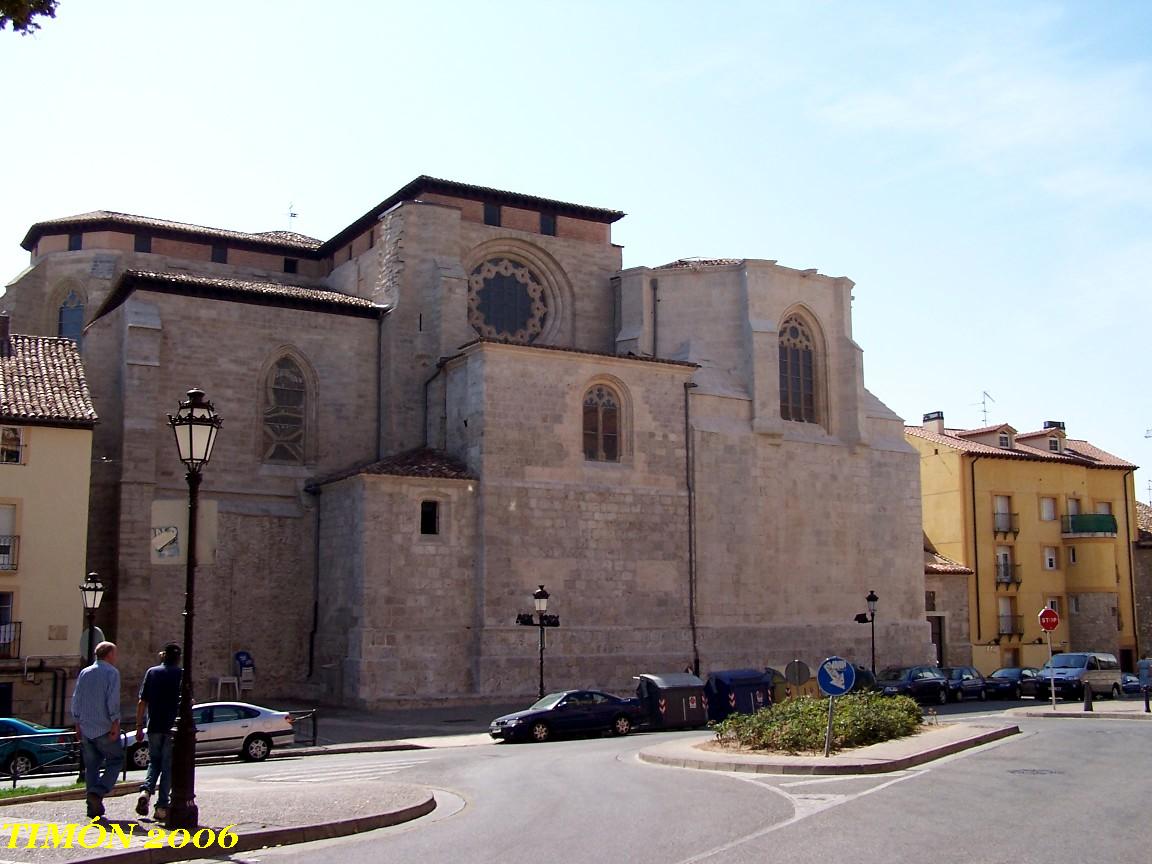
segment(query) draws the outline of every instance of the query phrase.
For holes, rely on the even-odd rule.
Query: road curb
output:
[[[149,849],[141,848],[72,860],[107,862],[111,864],[165,864],[171,862],[232,855],[268,847],[291,845],[347,836],[400,824],[422,817],[432,812],[437,806],[434,794],[429,791],[425,800],[411,806],[370,816],[309,825],[275,828],[249,832],[238,836],[238,842],[228,850],[196,849],[189,845],[179,849],[168,847]]]
[[[1032,719],[1058,719],[1062,718],[1077,719],[1098,719],[1144,721],[1152,720],[1152,714],[1129,712],[1053,712],[1029,711],[1016,715]]]
[[[836,775],[889,773],[902,770],[1017,734],[1020,730],[1016,724],[990,730],[956,741],[896,759],[866,762],[843,762],[827,764],[791,764],[780,762],[756,762],[735,760],[708,760],[668,756],[649,750],[643,750],[638,754],[641,761],[660,765],[701,770],[783,775]]]
[[[80,800],[86,798],[86,789],[80,788],[78,789],[69,789],[53,792],[38,793],[24,796],[14,796],[0,800],[0,807],[43,801],[74,800]],[[138,790],[142,782],[123,781],[112,788],[106,797],[116,797],[131,793]]]

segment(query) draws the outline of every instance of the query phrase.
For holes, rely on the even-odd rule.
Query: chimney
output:
[[[10,317],[8,311],[0,312],[0,351],[7,352],[10,346]]]
[[[944,434],[945,429],[944,424],[944,413],[940,410],[923,415],[923,428],[927,431],[933,432],[937,434]]]
[[[1049,420],[1044,422],[1043,427],[1044,430],[1054,429],[1058,429],[1065,432],[1065,424],[1063,421]]]

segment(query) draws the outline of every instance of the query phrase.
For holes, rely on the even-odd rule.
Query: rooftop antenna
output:
[[[983,424],[987,426],[988,420],[988,412],[989,414],[988,404],[991,400],[994,404],[996,400],[986,391],[982,391],[982,398],[980,402],[970,404],[982,406]]]
[[[287,230],[291,232],[294,228],[294,224],[293,220],[297,218],[298,214],[295,212],[294,203],[290,202],[287,211],[288,223]]]

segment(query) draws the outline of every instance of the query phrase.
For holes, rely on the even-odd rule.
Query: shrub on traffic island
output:
[[[791,754],[823,750],[827,725],[827,700],[804,696],[762,709],[753,714],[734,714],[713,726],[717,741],[724,745],[750,749],[783,752]],[[922,710],[914,700],[905,696],[885,697],[875,693],[856,693],[837,698],[833,721],[832,749],[837,750],[868,745],[910,735],[917,731],[923,720]]]

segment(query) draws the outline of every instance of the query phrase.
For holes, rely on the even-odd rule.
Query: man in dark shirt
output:
[[[168,643],[161,654],[162,664],[149,668],[141,685],[136,714],[136,743],[141,742],[144,726],[144,714],[148,715],[147,732],[150,761],[145,781],[141,787],[136,809],[139,815],[147,815],[150,796],[159,788],[159,793],[153,816],[158,821],[165,821],[168,816],[172,764],[173,730],[178,712],[182,671],[180,666],[181,648],[177,643]]]

